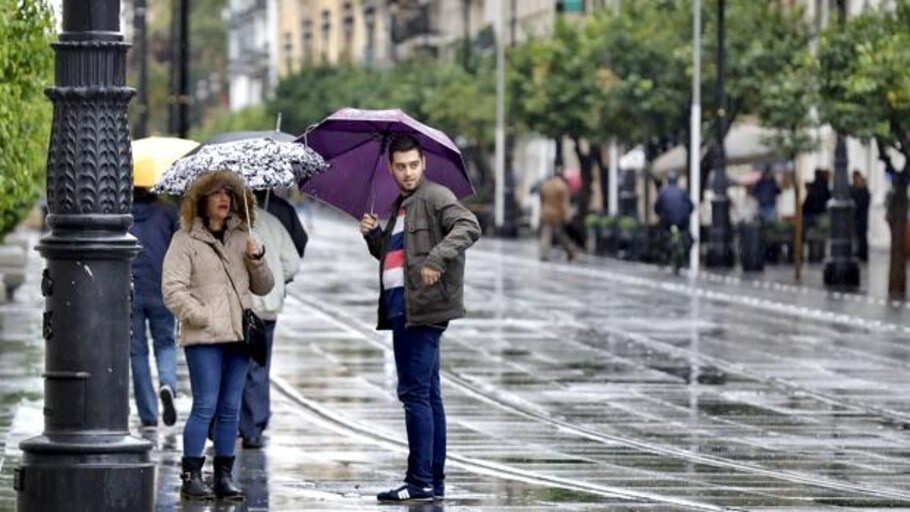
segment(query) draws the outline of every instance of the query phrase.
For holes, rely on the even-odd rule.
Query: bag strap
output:
[[[212,249],[216,254],[219,259],[231,285],[237,297],[242,310],[246,309],[242,299],[230,273],[228,269],[226,264],[225,259],[213,245],[209,244]]]

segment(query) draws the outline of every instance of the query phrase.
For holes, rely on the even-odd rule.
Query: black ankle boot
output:
[[[206,484],[202,478],[202,469],[205,459],[204,457],[182,457],[182,472],[181,477],[182,481],[181,492],[181,497],[186,500],[203,501],[208,501],[213,500],[215,496],[211,487]]]
[[[232,468],[234,463],[235,457],[230,457],[216,456],[214,459],[214,492],[217,497],[234,501],[243,501],[246,495],[234,484],[232,474]]]

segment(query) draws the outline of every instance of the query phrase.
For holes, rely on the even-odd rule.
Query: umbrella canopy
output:
[[[400,110],[365,110],[346,108],[332,114],[297,140],[310,146],[330,163],[332,171],[309,179],[301,187],[302,191],[347,213],[358,219],[368,212],[385,213],[400,193],[388,170],[387,144],[395,135],[409,134],[418,140],[427,158],[426,178],[449,188],[459,199],[474,194],[460,151],[452,140],[442,132],[417,121]]]
[[[563,175],[568,185],[571,194],[575,194],[579,193],[582,187],[582,178],[581,174],[580,169],[576,168],[569,168],[564,171]]]
[[[216,170],[224,170],[233,171],[241,177],[250,189],[264,189],[290,186],[326,170],[328,166],[323,158],[305,145],[287,142],[278,142],[268,138],[248,138],[228,142],[207,144],[197,151],[177,161],[167,169],[164,175],[155,187],[154,191],[176,194],[182,194],[199,175]]]
[[[783,156],[775,153],[764,141],[774,133],[774,131],[749,122],[745,122],[731,127],[725,138],[724,144],[728,165],[736,165],[772,162],[781,160]],[[657,175],[662,176],[672,171],[684,172],[688,165],[685,146],[680,144],[653,161],[652,172]],[[702,156],[707,151],[703,147]]]
[[[133,169],[134,186],[149,188],[158,183],[167,168],[184,155],[199,146],[198,142],[187,139],[166,137],[148,137],[132,141]]]

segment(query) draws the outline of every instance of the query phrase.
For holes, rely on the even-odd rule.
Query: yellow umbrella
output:
[[[164,172],[172,163],[197,147],[200,143],[188,139],[165,137],[149,137],[132,141],[134,187],[153,187],[162,176]]]

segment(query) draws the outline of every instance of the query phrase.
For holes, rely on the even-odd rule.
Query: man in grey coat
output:
[[[444,472],[446,445],[446,427],[440,387],[439,341],[450,320],[464,316],[463,292],[465,252],[480,236],[480,227],[475,216],[461,204],[450,190],[425,178],[426,158],[417,140],[409,135],[401,135],[391,140],[389,148],[389,170],[401,193],[390,210],[392,216],[384,229],[380,228],[379,219],[372,212],[363,216],[360,227],[372,255],[380,261],[379,329],[391,329],[398,380],[397,394],[404,407],[409,450],[408,468],[403,485],[377,495],[379,502],[431,501],[444,498]]]

